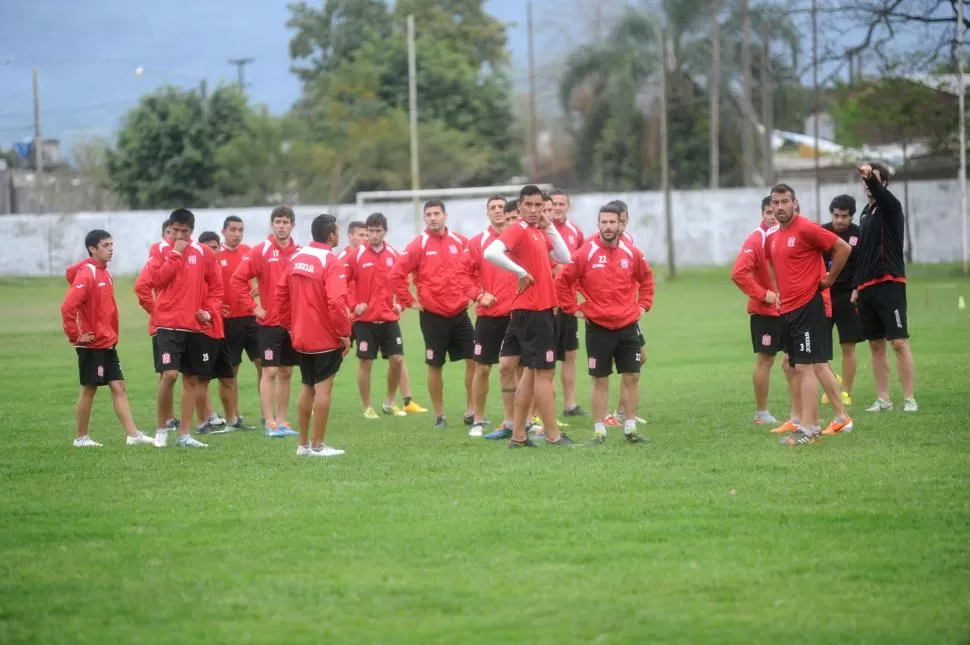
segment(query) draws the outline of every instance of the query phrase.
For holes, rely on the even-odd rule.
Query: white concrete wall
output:
[[[59,275],[65,267],[86,255],[82,244],[86,232],[99,227],[110,231],[115,239],[115,257],[111,268],[116,275],[135,274],[144,263],[150,245],[160,237],[160,224],[167,215],[167,210],[49,215],[0,215],[0,234],[5,243],[0,259],[0,276]],[[674,192],[673,211],[676,262],[679,267],[731,264],[744,237],[757,225],[761,200],[766,192],[765,188]],[[914,246],[914,260],[922,262],[958,261],[962,256],[958,182],[954,181],[912,182],[909,187],[909,208]],[[631,212],[630,231],[653,265],[661,271],[666,263],[665,228],[663,218],[663,194],[654,192],[619,194],[586,194],[573,196],[572,218],[587,234],[594,229],[599,206],[617,197],[627,202]],[[354,205],[344,205],[330,211],[342,222],[341,240],[345,237],[346,223],[378,209],[389,218],[389,242],[401,248],[415,235],[415,215],[410,203],[367,204],[364,213],[356,214]],[[246,209],[196,209],[196,235],[206,230],[220,231],[223,219],[230,214],[239,215],[246,223],[246,242],[253,245],[269,233],[268,219],[271,208]],[[468,236],[478,232],[485,226],[484,197],[467,200],[447,200],[450,227]],[[309,223],[314,215],[328,211],[327,207],[296,206],[297,221],[295,237],[299,243],[309,240]],[[823,218],[827,218],[827,204],[836,194],[847,193],[857,198],[860,209],[864,201],[859,184],[849,185],[828,185],[822,186]],[[812,184],[794,184],[804,215],[815,217],[814,188]],[[902,201],[903,185],[891,186]]]

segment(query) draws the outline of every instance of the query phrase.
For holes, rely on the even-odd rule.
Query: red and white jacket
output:
[[[490,225],[487,230],[469,239],[462,257],[463,270],[467,279],[467,290],[465,295],[470,299],[477,301],[485,293],[489,293],[496,297],[496,302],[490,307],[483,307],[480,303],[476,307],[476,316],[481,317],[501,317],[510,315],[512,305],[517,289],[517,278],[515,274],[500,268],[484,259],[484,251],[490,243],[500,238],[500,234]]]
[[[574,224],[567,220],[560,222],[553,222],[553,224],[566,244],[570,254],[571,255],[577,251],[585,242],[585,237],[581,230]],[[562,269],[565,265],[552,261],[553,273],[555,277]]]
[[[150,248],[149,257],[138,276],[134,285],[134,290],[140,306],[149,314],[149,335],[154,336],[158,329],[154,323],[155,296],[151,281],[149,269],[152,259],[161,260],[164,254],[171,248],[171,244],[166,240],[154,243]]]
[[[385,243],[379,251],[375,251],[369,243],[359,246],[355,253],[351,253],[345,260],[347,270],[348,304],[352,313],[359,303],[367,303],[367,309],[361,316],[353,319],[357,322],[397,322],[401,316],[393,310],[394,295],[388,280],[388,276],[400,254],[392,247]]]
[[[231,281],[232,277],[244,258],[250,254],[251,250],[249,246],[244,244],[239,244],[234,250],[222,245],[218,255],[219,264],[221,268],[225,293],[223,303],[228,306],[228,314],[224,314],[226,318],[237,318],[251,315],[237,296],[235,292],[231,287]]]
[[[68,269],[66,276],[71,283],[61,307],[63,330],[69,341],[77,346],[95,349],[106,349],[114,347],[118,341],[119,320],[117,307],[113,289],[113,281],[108,269],[91,258],[74,265]],[[94,333],[94,340],[82,345],[77,343],[79,338],[85,332]]]
[[[445,228],[442,234],[433,233],[427,230],[413,240],[400,255],[389,276],[391,286],[402,307],[410,307],[414,301],[409,289],[408,276],[412,274],[417,293],[417,298],[424,310],[443,317],[452,317],[467,309],[469,303],[467,281],[463,271],[461,258],[466,244],[464,237]]]
[[[741,291],[749,297],[747,309],[748,314],[775,317],[779,315],[777,305],[765,303],[764,299],[767,291],[774,290],[770,275],[768,263],[765,253],[765,246],[768,236],[778,230],[777,226],[769,228],[762,224],[748,235],[737,257],[732,270],[731,278]]]
[[[214,252],[210,248],[192,240],[181,254],[172,245],[161,259],[151,258],[147,268],[151,285],[155,294],[153,323],[157,328],[198,332],[205,332],[205,326],[195,317],[198,311],[206,311],[213,318],[220,315],[224,293],[221,271]]]
[[[275,300],[276,287],[287,268],[290,260],[301,248],[293,241],[286,247],[281,247],[272,234],[269,238],[251,248],[249,255],[244,257],[232,277],[230,287],[234,293],[234,297],[239,301],[240,311],[245,311],[247,315],[254,315],[257,306],[251,294],[250,280],[257,278],[260,304],[266,313],[265,318],[257,318],[257,325],[270,327],[281,326]]]
[[[351,333],[351,324],[348,312],[345,267],[328,245],[312,242],[292,256],[286,265],[274,293],[280,323],[290,334],[294,349],[305,354],[321,353],[343,348],[342,338],[348,338]]]
[[[639,318],[642,310],[649,311],[653,305],[654,283],[652,271],[641,251],[621,241],[615,246],[606,246],[598,236],[589,240],[573,254],[573,259],[562,271],[556,281],[557,295],[564,312],[571,314],[581,311],[586,319],[607,329],[617,330],[635,323]],[[586,299],[581,305],[577,305],[576,290],[581,290]]]

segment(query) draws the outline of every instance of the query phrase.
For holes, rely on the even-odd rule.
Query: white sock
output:
[[[770,416],[770,414],[769,410],[756,410],[756,416],[759,417],[763,417]]]
[[[594,430],[595,434],[600,435],[607,435],[607,430],[605,424],[602,422],[598,422],[594,424]]]
[[[629,419],[624,422],[624,434],[630,434],[636,432],[636,423],[635,419]]]

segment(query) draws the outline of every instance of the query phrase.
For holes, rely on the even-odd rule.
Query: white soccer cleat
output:
[[[902,411],[908,413],[914,413],[918,411],[918,407],[917,403],[915,399],[906,399],[903,403]]]
[[[131,436],[126,437],[126,446],[145,445],[154,445],[154,438],[147,436],[141,432]]]
[[[99,443],[95,441],[88,435],[84,435],[84,436],[76,438],[73,442],[74,447],[85,448],[89,447],[98,448],[103,447],[103,444]]]
[[[204,448],[208,447],[208,444],[199,441],[188,435],[181,435],[176,442],[176,447],[183,448]]]
[[[155,436],[153,441],[156,448],[165,448],[167,445],[168,429],[158,429]]]
[[[887,412],[893,410],[893,405],[891,401],[881,399],[877,399],[877,400],[865,410],[868,412]]]
[[[330,447],[325,444],[319,449],[310,448],[308,455],[314,457],[326,457],[339,456],[345,454],[346,451]]]
[[[479,438],[483,437],[486,424],[480,422],[472,425],[468,432],[468,436],[474,438]]]
[[[296,456],[300,457],[305,456],[309,456],[311,451],[310,447],[302,445],[297,447]]]

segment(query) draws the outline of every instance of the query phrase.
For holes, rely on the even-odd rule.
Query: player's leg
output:
[[[879,294],[883,323],[886,333],[885,338],[891,345],[896,358],[897,369],[903,393],[903,412],[917,412],[915,397],[915,367],[910,345],[908,341],[906,289],[904,283],[890,282],[873,287],[879,289]]]
[[[160,448],[167,446],[167,433],[170,428],[177,426],[179,422],[175,420],[174,401],[174,389],[181,370],[187,332],[161,329],[156,332],[156,364],[160,372],[156,401],[156,423],[155,446]]]
[[[550,311],[529,312],[523,340],[523,363],[526,367],[526,373],[532,372],[534,395],[547,442],[551,444],[564,445],[572,442],[561,434],[556,416],[555,381],[555,369],[556,365],[555,354],[556,332],[554,314]]]
[[[760,425],[776,424],[777,420],[770,414],[768,401],[770,386],[770,374],[777,352],[781,350],[782,343],[780,318],[753,314],[750,318],[750,329],[753,350],[756,356],[752,379],[756,405],[756,412],[753,419],[755,424]]]
[[[365,418],[372,419],[377,419],[378,417],[372,406],[370,389],[372,372],[373,360],[371,359],[361,358],[358,363],[357,378],[357,385],[364,412]]]
[[[823,431],[824,434],[835,434],[845,431],[851,431],[853,427],[852,421],[842,400],[840,384],[834,371],[831,366],[833,341],[833,325],[831,321],[826,319],[823,323],[818,324],[813,338],[817,340],[819,347],[814,349],[822,362],[814,363],[814,370],[816,377],[827,396],[828,401],[834,412],[834,418]]]
[[[358,364],[356,379],[358,391],[363,408],[364,417],[372,420],[377,419],[378,415],[372,406],[371,393],[371,380],[373,364],[379,348],[379,344],[375,336],[377,326],[373,323],[366,323],[358,322],[353,324],[353,335],[356,340]]]
[[[591,413],[594,420],[594,438],[605,438],[607,434],[607,430],[604,421],[608,413],[609,379],[609,375],[598,377],[592,376],[590,401],[591,409]]]
[[[887,351],[887,344],[884,338],[870,340],[869,343],[871,355],[871,360],[877,396],[877,403],[882,402],[891,403],[888,387],[889,379],[889,367]]]
[[[122,379],[109,381],[108,385],[111,393],[113,409],[125,432],[127,445],[150,445],[154,443],[153,438],[147,436],[137,429],[126,392],[126,382]]]
[[[89,437],[89,426],[93,403],[97,390],[97,385],[81,385],[75,410],[76,434],[74,445],[78,447],[100,447],[102,444],[97,444]]]
[[[531,414],[535,392],[535,382],[534,371],[524,367],[521,379],[518,383],[514,396],[513,427],[511,441],[515,444],[527,444],[526,424]]]
[[[915,411],[915,409],[907,409],[907,403],[911,402],[915,403],[915,366],[908,339],[902,339],[893,339],[890,341],[896,358],[897,368],[903,393],[904,403],[903,411]]]
[[[593,440],[599,442],[605,441],[607,434],[606,420],[608,416],[609,379],[612,373],[613,356],[616,340],[616,334],[587,320],[585,324],[585,341],[588,373],[592,380],[592,385],[590,405],[594,424],[594,431]]]
[[[320,354],[302,355],[298,359],[300,364],[302,386],[301,390],[300,435],[300,446],[296,454],[314,457],[327,457],[343,455],[345,451],[326,446],[325,439],[328,427],[334,377],[343,361],[340,351],[332,351]],[[312,416],[313,432],[307,446],[307,432]]]
[[[639,400],[639,385],[642,366],[641,359],[641,337],[639,333],[638,325],[634,324],[613,333],[615,339],[610,360],[616,365],[616,369],[620,376],[620,387],[622,388],[626,414],[623,432],[626,440],[633,443],[646,442],[647,438],[637,432],[637,408]]]
[[[561,361],[560,372],[560,378],[563,395],[563,416],[586,416],[587,414],[578,404],[576,400],[576,378],[577,370],[576,363],[579,344],[578,327],[577,317],[560,312],[559,348],[557,358]]]
[[[851,404],[851,394],[856,376],[857,372],[857,355],[855,342],[840,343],[840,349],[842,356],[841,366],[843,395],[842,399],[844,403]]]
[[[259,394],[266,435],[273,437],[283,436],[279,431],[275,412],[276,386],[282,359],[283,334],[286,333],[281,328],[260,326],[258,330],[260,352],[262,364],[261,375],[259,383]]]
[[[490,386],[489,382],[492,365],[485,363],[476,362],[472,388],[473,392],[474,425],[485,424],[485,410]]]
[[[293,365],[281,365],[279,369],[275,393],[275,415],[279,428],[285,431],[289,429],[288,417],[289,403],[291,395],[292,385]]]
[[[311,385],[307,385],[305,381],[306,377],[304,375],[297,401],[299,443],[299,447],[303,449],[297,453],[304,455],[308,454],[310,445],[309,432],[309,428],[313,410],[313,403],[315,396],[315,388]],[[301,372],[303,367],[301,363]]]
[[[324,442],[329,420],[329,415],[332,397],[333,375],[323,381],[314,385],[313,408],[313,433],[311,441],[311,450],[315,453],[321,453],[325,446]]]
[[[394,399],[395,395],[400,388],[401,376],[404,366],[404,358],[403,354],[395,354],[387,356],[388,364],[387,384],[386,395],[382,407],[384,413],[400,416],[407,413],[401,408],[397,408],[394,404]]]
[[[811,300],[799,309],[787,315],[785,334],[791,339],[789,346],[791,350],[790,357],[795,369],[795,386],[800,395],[800,408],[796,408],[800,422],[797,430],[782,442],[793,446],[807,444],[814,441],[820,436],[818,390],[819,376],[824,373],[830,373],[834,382],[834,375],[828,365],[831,354],[831,325],[825,313],[825,307],[820,293],[816,294]],[[839,401],[837,393],[834,400]]]
[[[770,416],[768,402],[771,369],[775,361],[775,354],[757,353],[753,375],[753,384],[755,396],[756,408],[756,412],[754,420],[756,424],[764,424],[772,422],[766,417]]]
[[[436,417],[435,428],[444,428],[447,424],[444,408],[443,395],[443,382],[442,369],[446,359],[448,345],[450,340],[450,326],[445,319],[427,311],[419,311],[420,326],[426,349],[425,360],[428,370],[428,391]]]
[[[475,406],[474,385],[476,369],[476,363],[470,358],[465,359],[465,369],[464,382],[466,397],[466,408],[464,416],[464,421],[466,425],[473,425],[475,420]]]

